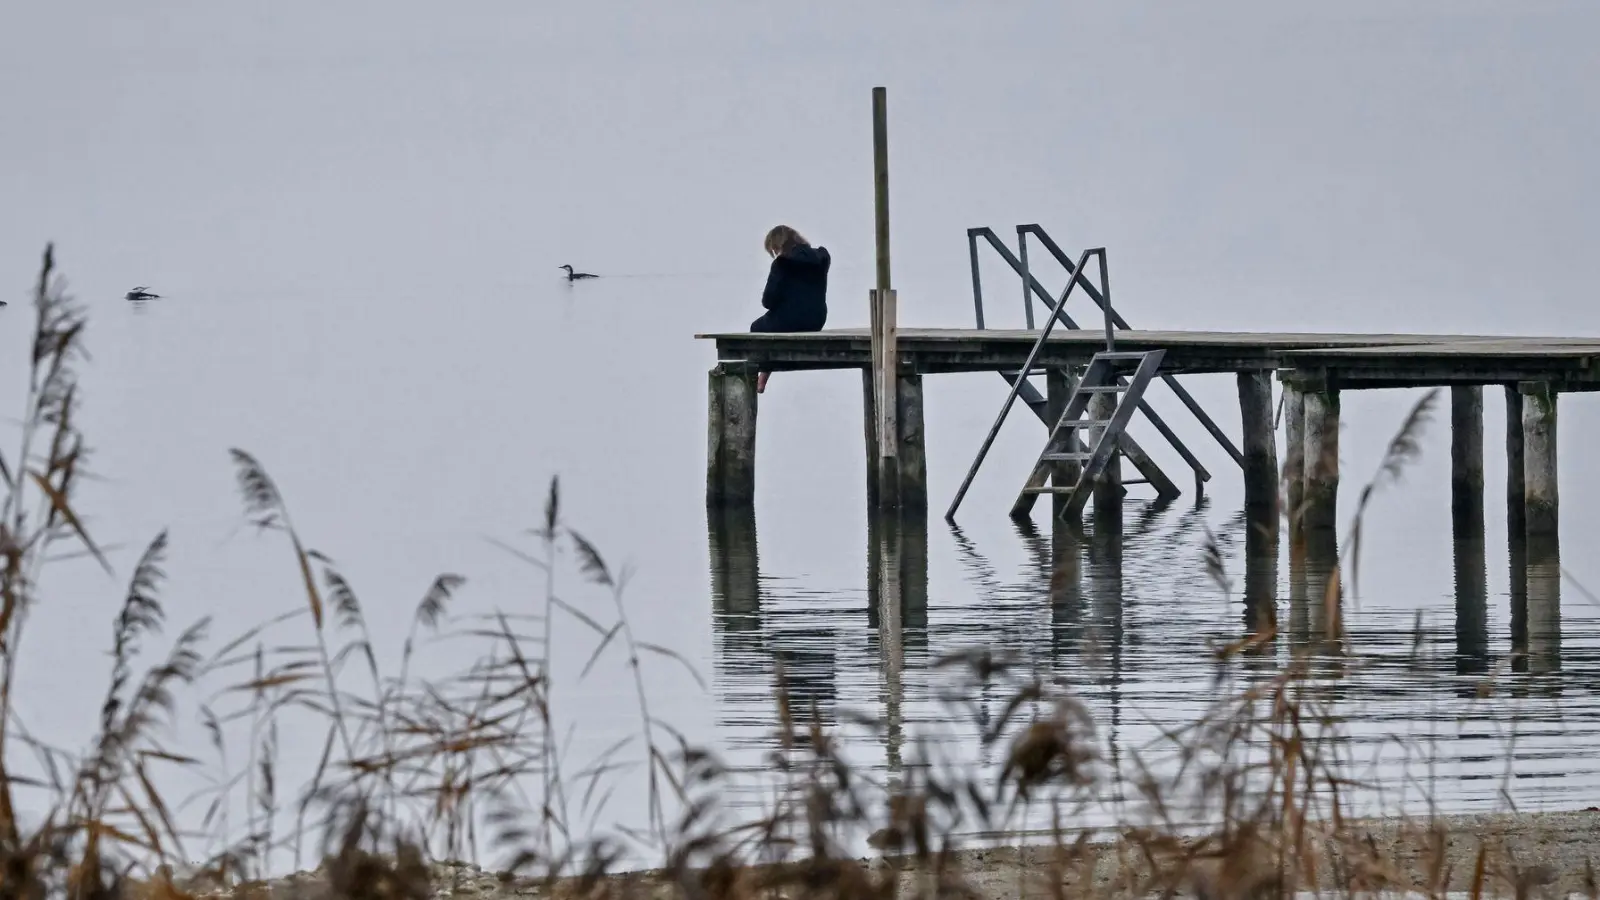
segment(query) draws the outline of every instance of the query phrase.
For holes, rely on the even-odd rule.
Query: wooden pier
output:
[[[1473,335],[1265,333],[1117,330],[1114,337],[1118,351],[1163,351],[1161,375],[1232,373],[1238,378],[1245,502],[1253,520],[1278,520],[1281,482],[1292,524],[1317,532],[1336,528],[1340,396],[1343,391],[1441,386],[1451,388],[1453,508],[1457,516],[1481,518],[1483,480],[1482,387],[1503,386],[1507,401],[1508,510],[1533,539],[1556,536],[1559,517],[1556,447],[1557,399],[1561,393],[1600,390],[1600,338]],[[863,372],[869,486],[876,491],[879,430],[874,410],[873,341],[869,329],[836,329],[804,334],[715,333],[696,336],[715,343],[718,361],[711,373],[707,503],[713,507],[744,506],[754,498],[758,394],[753,389],[754,372],[855,368]],[[925,509],[928,499],[922,407],[926,375],[1018,371],[1040,336],[1033,330],[900,328],[896,329],[896,452],[902,509]],[[1055,386],[1083,369],[1106,342],[1097,332],[1067,330],[1051,334],[1034,358],[1034,370]],[[1282,382],[1286,443],[1281,454],[1276,445],[1272,379]]]

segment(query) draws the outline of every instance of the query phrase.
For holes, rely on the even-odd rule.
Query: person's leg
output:
[[[775,321],[773,312],[769,311],[751,323],[750,329],[752,333],[777,333],[785,330]],[[764,392],[770,373],[766,371],[758,371],[756,382],[756,391],[759,395]]]

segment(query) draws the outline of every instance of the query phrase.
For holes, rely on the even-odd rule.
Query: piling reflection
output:
[[[1081,647],[1086,637],[1085,626],[1088,611],[1083,586],[1083,543],[1081,530],[1064,521],[1055,521],[1051,530],[1048,547],[1048,566],[1044,574],[1050,606],[1052,659],[1058,667],[1064,657]]]
[[[1510,666],[1514,673],[1527,673],[1529,668],[1527,572],[1527,543],[1520,527],[1514,521],[1508,531],[1508,556],[1511,652]]]
[[[1561,669],[1561,572],[1558,539],[1552,537],[1526,538],[1525,601],[1526,654],[1529,674],[1558,673]]]
[[[760,574],[756,520],[752,509],[708,510],[709,556],[713,610],[714,686],[724,726],[758,726],[770,715],[775,660],[783,663],[785,682],[793,708],[809,718],[813,709],[824,724],[832,723],[838,696],[836,634],[802,612],[773,610],[774,597],[763,586]]]
[[[1483,675],[1491,669],[1488,627],[1488,585],[1483,530],[1458,517],[1453,544],[1455,599],[1455,674],[1460,675]]]
[[[1277,595],[1278,580],[1279,533],[1275,518],[1271,523],[1250,522],[1245,525],[1245,566],[1243,591],[1245,632],[1247,637],[1254,638],[1276,634],[1278,622]],[[1272,654],[1273,641],[1263,640],[1252,645],[1251,656],[1264,656]]]
[[[758,554],[755,515],[751,507],[724,510],[708,509],[708,525],[712,590],[715,618],[723,633],[757,632],[760,628],[760,599]]]
[[[905,686],[904,677],[908,656],[914,660],[926,656],[928,593],[926,518],[921,515],[871,511],[868,520],[868,621],[876,646],[879,670],[880,699],[884,715],[886,764],[893,785],[903,766]]]
[[[928,590],[928,535],[925,517],[916,515],[901,516],[891,511],[870,513],[868,520],[868,625],[876,630],[884,626],[885,616],[891,614],[915,652],[925,652],[927,644]]]
[[[1336,535],[1331,531],[1307,529],[1300,541],[1298,562],[1291,558],[1291,628],[1296,646],[1305,649],[1323,661],[1320,671],[1329,675],[1344,674],[1346,642],[1344,615],[1345,590],[1340,574],[1339,548]]]
[[[803,574],[772,572],[775,535],[768,521],[768,571],[760,571],[756,519],[748,510],[717,512],[709,520],[715,686],[720,737],[736,765],[760,767],[756,752],[774,749],[773,662],[783,660],[799,715],[809,716],[811,703],[882,781],[893,785],[916,759],[911,740],[950,741],[958,756],[973,751],[970,721],[944,703],[944,671],[929,669],[931,658],[983,647],[1018,659],[1031,670],[1069,685],[1091,711],[1113,767],[1196,718],[1295,654],[1309,654],[1317,701],[1335,703],[1355,729],[1327,751],[1383,758],[1376,781],[1407,771],[1396,736],[1429,734],[1428,752],[1461,772],[1441,779],[1446,794],[1465,805],[1497,803],[1509,721],[1543,722],[1549,693],[1565,683],[1561,725],[1521,730],[1518,759],[1562,760],[1561,779],[1600,783],[1600,770],[1571,764],[1570,746],[1600,734],[1590,694],[1574,680],[1596,654],[1582,605],[1566,613],[1575,633],[1562,640],[1559,547],[1531,547],[1519,530],[1508,544],[1511,566],[1509,658],[1499,588],[1491,595],[1482,534],[1466,518],[1455,522],[1450,563],[1431,542],[1426,570],[1399,590],[1379,577],[1362,586],[1360,608],[1348,609],[1336,573],[1341,545],[1325,532],[1293,536],[1224,511],[1128,502],[1118,530],[1109,517],[1080,526],[1047,518],[1007,525],[1000,517],[930,534],[926,519],[876,515],[865,522],[867,583],[815,583]],[[1209,584],[1205,547],[1213,538],[1232,582],[1232,606]],[[1247,655],[1220,667],[1207,649],[1271,632],[1283,639],[1252,644]],[[930,623],[929,553],[940,554],[934,578],[954,567],[958,575],[940,584],[938,613]],[[1556,775],[1517,775],[1520,797],[1537,799]],[[1453,565],[1454,630],[1443,624],[1446,564]],[[840,725],[842,706],[873,716],[874,729]],[[973,700],[993,715],[998,700],[985,694]],[[1279,560],[1287,556],[1287,592],[1279,585]],[[989,748],[980,748],[977,764],[993,764]],[[757,805],[765,798],[740,793],[741,801]],[[1416,635],[1430,652],[1413,654]]]

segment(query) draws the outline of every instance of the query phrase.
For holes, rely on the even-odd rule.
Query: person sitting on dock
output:
[[[762,297],[762,305],[768,311],[751,324],[751,331],[759,333],[812,332],[821,331],[826,321],[826,287],[831,258],[826,248],[813,246],[792,227],[780,225],[771,229],[765,237],[764,248],[773,259]],[[761,370],[757,378],[756,391],[763,392],[770,373]]]

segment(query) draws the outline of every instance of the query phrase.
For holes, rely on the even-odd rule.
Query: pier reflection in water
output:
[[[1580,673],[1592,670],[1599,648],[1592,611],[1569,609],[1563,622],[1558,546],[1531,546],[1513,529],[1505,569],[1490,564],[1483,529],[1459,518],[1451,536],[1452,578],[1437,577],[1421,596],[1370,583],[1353,586],[1337,578],[1340,545],[1331,534],[1299,540],[1205,506],[1127,504],[1118,529],[1090,518],[1081,528],[1022,525],[975,535],[939,524],[871,516],[865,524],[866,583],[843,586],[761,569],[756,520],[750,511],[709,514],[715,698],[719,740],[734,767],[756,771],[775,744],[774,660],[781,660],[798,715],[814,707],[825,726],[840,727],[840,709],[860,710],[882,724],[870,734],[843,729],[852,759],[892,781],[908,760],[907,745],[920,734],[955,749],[949,756],[983,762],[975,729],[939,701],[940,672],[929,663],[949,653],[979,648],[1007,654],[1070,687],[1092,710],[1114,762],[1160,742],[1162,734],[1193,722],[1217,699],[1215,649],[1246,640],[1239,677],[1248,680],[1281,671],[1294,653],[1310,653],[1312,673],[1349,716],[1346,752],[1375,766],[1363,775],[1393,789],[1428,767],[1435,799],[1454,809],[1488,809],[1501,802],[1507,779],[1519,803],[1538,803],[1600,788],[1600,765],[1573,753],[1600,738],[1600,703]],[[1209,543],[1224,566],[1222,584],[1205,562]]]

